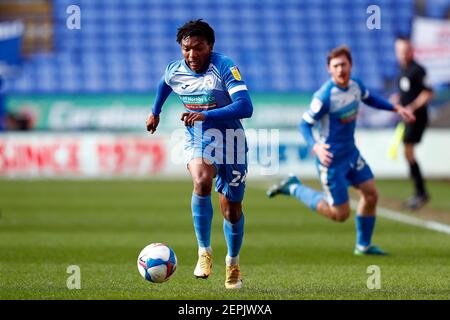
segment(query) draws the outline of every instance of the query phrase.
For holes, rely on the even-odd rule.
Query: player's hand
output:
[[[415,121],[416,119],[413,112],[409,109],[397,104],[396,106],[395,104],[395,109],[405,122],[410,123],[416,122]]]
[[[316,143],[313,147],[313,152],[318,156],[320,163],[328,167],[331,163],[332,162],[333,154],[327,150],[331,147],[327,144],[320,143]]]
[[[160,118],[158,114],[158,116],[156,116],[151,113],[148,117],[146,123],[147,131],[148,131],[152,134],[155,132],[157,127],[159,123]]]
[[[203,113],[197,112],[184,112],[181,117],[181,121],[184,121],[185,126],[189,126],[190,127],[194,126],[195,121],[204,121],[206,117],[205,116]]]

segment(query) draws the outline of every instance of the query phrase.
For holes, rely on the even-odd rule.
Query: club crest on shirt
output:
[[[406,77],[402,77],[400,80],[400,89],[405,92],[408,92],[410,89],[410,80]]]
[[[209,89],[213,89],[214,87],[214,81],[212,77],[213,76],[207,75],[209,76],[206,76],[204,80],[205,86]]]
[[[239,81],[241,80],[241,76],[239,71],[237,67],[238,66],[234,66],[230,68],[230,70],[232,73],[234,78]]]

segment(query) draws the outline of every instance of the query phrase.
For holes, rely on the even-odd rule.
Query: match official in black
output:
[[[412,43],[406,38],[397,38],[395,45],[396,56],[401,68],[398,82],[399,94],[392,99],[414,112],[416,118],[415,122],[410,124],[406,123],[403,140],[405,148],[405,157],[409,165],[410,171],[410,175],[414,183],[415,193],[409,198],[405,204],[407,208],[414,210],[421,208],[430,198],[425,186],[425,182],[418,163],[414,153],[415,146],[421,141],[423,134],[428,123],[428,110],[427,106],[433,96],[433,92],[427,81],[426,73],[425,69],[414,60]]]

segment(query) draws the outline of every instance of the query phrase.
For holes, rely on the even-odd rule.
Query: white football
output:
[[[154,283],[161,283],[166,281],[173,275],[176,270],[177,263],[177,259],[174,251],[163,243],[152,243],[144,248],[140,253],[137,260],[137,264],[139,272],[144,279]]]

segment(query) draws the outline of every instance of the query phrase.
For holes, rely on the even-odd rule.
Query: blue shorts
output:
[[[245,182],[247,175],[247,164],[223,164],[219,165],[216,165],[217,171],[215,192],[219,192],[225,196],[229,201],[234,202],[240,202],[244,199],[245,186]]]
[[[323,166],[317,159],[316,163],[322,186],[327,202],[331,205],[340,205],[345,203],[349,200],[348,187],[357,185],[366,182],[374,177],[370,168],[364,159],[360,154],[358,149],[355,148],[349,156],[343,159],[333,159],[332,164],[328,167]]]
[[[198,143],[193,142],[193,136],[187,133],[186,136],[186,142],[184,150],[185,161],[187,165],[192,159],[201,159],[209,164],[213,164],[216,168],[216,182],[215,191],[222,193],[230,202],[240,202],[244,199],[245,186],[245,182],[247,175],[248,168],[247,159],[247,149],[243,148],[240,152],[232,152],[230,159],[227,162],[226,149],[221,152],[215,153],[212,156],[211,149],[217,148],[217,150],[221,150],[221,144],[214,141],[212,142],[205,139]]]

